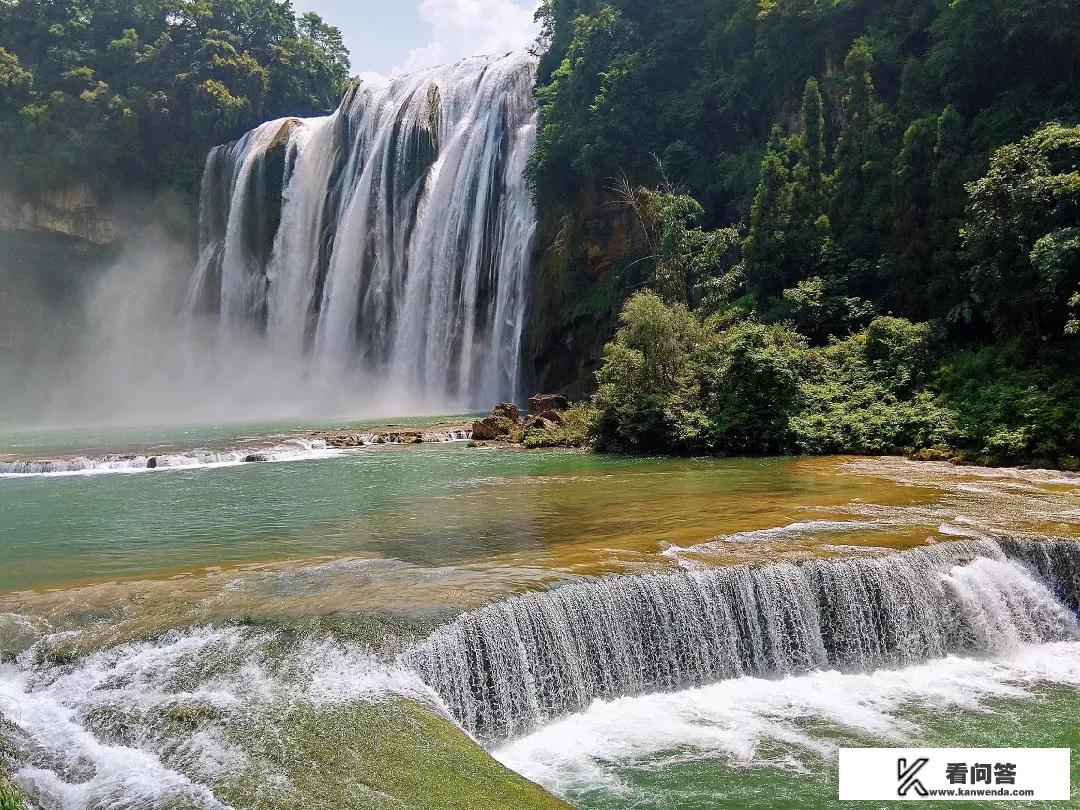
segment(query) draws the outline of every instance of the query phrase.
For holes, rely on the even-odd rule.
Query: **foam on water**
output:
[[[606,577],[510,598],[466,614],[439,629],[403,657],[443,699],[459,723],[488,741],[519,735],[560,716],[583,709],[594,700],[681,688],[746,676],[773,676],[834,667],[853,672],[911,665],[950,654],[991,655],[1012,644],[1046,642],[1080,637],[1075,613],[1080,554],[1080,544],[1012,542],[1005,547],[991,541],[967,540],[936,544],[889,556],[705,569],[684,572]],[[1041,561],[1050,546],[1055,552]]]
[[[560,795],[599,789],[628,796],[634,791],[619,771],[636,766],[653,770],[682,762],[718,759],[739,767],[821,768],[815,761],[829,756],[838,744],[828,730],[837,729],[871,738],[866,744],[893,746],[919,744],[919,727],[911,718],[911,709],[926,707],[938,712],[983,708],[989,699],[1029,697],[1031,688],[1047,683],[1080,687],[1080,642],[1061,642],[1041,645],[1021,645],[993,658],[950,657],[907,668],[866,673],[848,673],[832,670],[774,679],[746,677],[680,692],[595,701],[587,709],[499,747],[493,754],[504,764]],[[803,754],[777,760],[774,743]]]
[[[619,770],[720,757],[740,765],[762,765],[778,743],[794,752],[785,767],[806,767],[806,756],[822,758],[836,743],[828,727],[891,742],[917,739],[910,706],[979,708],[989,698],[1026,696],[1035,683],[1080,685],[1080,543],[962,540],[879,557],[598,578],[508,598],[463,615],[397,655],[356,641],[256,627],[201,627],[79,655],[79,631],[49,634],[0,666],[0,734],[13,739],[20,753],[13,777],[33,795],[61,808],[158,806],[179,800],[198,807],[221,807],[221,786],[253,778],[282,802],[289,794],[288,776],[261,753],[292,715],[403,695],[451,718],[488,745],[505,764],[562,794],[600,787],[623,791]],[[38,626],[6,613],[3,624],[17,635]]]
[[[333,446],[323,439],[294,438],[274,446],[224,449],[200,449],[177,453],[152,454],[148,453],[112,454],[97,456],[77,456],[47,460],[0,461],[0,478],[39,476],[64,476],[154,472],[230,467],[250,463],[295,462],[340,457],[355,448],[399,444],[403,442],[397,435],[371,432],[351,434],[349,447]],[[471,438],[471,431],[465,430],[424,432],[422,442],[442,444],[465,441]]]
[[[182,799],[199,808],[227,807],[213,792],[220,781],[257,767],[240,741],[253,731],[272,737],[276,719],[296,707],[376,700],[391,693],[437,705],[437,699],[411,673],[392,670],[363,648],[321,640],[300,640],[282,658],[272,635],[244,629],[205,627],[183,632],[174,631],[157,640],[125,644],[90,654],[70,664],[49,664],[48,647],[79,639],[77,633],[54,634],[0,668],[0,714],[11,727],[22,757],[13,774],[19,785],[61,808],[161,806]],[[280,779],[280,773],[260,773],[260,780]]]
[[[113,454],[91,457],[81,456],[47,460],[23,461],[0,461],[0,477],[59,476],[154,472],[183,469],[201,469],[234,466],[255,462],[288,462],[338,457],[344,453],[342,449],[329,447],[325,441],[296,438],[272,447],[253,447],[215,450],[207,449],[157,455],[145,453],[135,454]]]

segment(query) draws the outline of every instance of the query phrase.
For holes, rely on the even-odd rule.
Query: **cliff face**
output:
[[[597,187],[583,188],[572,211],[539,205],[540,220],[534,260],[535,274],[523,346],[527,383],[533,390],[560,391],[575,400],[589,393],[595,388],[594,374],[600,364],[603,347],[615,330],[621,303],[641,280],[643,264],[634,262],[645,250],[632,214]]]
[[[117,241],[133,229],[132,223],[119,211],[107,208],[89,186],[76,185],[61,189],[39,191],[29,196],[9,191],[0,191],[0,231],[43,231],[75,238],[97,245],[106,245]]]

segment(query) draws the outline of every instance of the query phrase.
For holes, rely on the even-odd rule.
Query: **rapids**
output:
[[[966,540],[943,543],[882,557],[808,561],[799,565],[736,566],[684,572],[606,577],[508,599],[460,616],[406,654],[405,659],[439,693],[457,720],[469,731],[488,739],[512,738],[561,715],[585,709],[595,700],[673,690],[745,676],[779,676],[826,669],[859,672],[909,666],[951,654],[985,656],[1027,645],[1080,638],[1073,599],[1080,584],[1080,543]],[[1044,562],[1039,571],[1024,562],[1033,558]]]

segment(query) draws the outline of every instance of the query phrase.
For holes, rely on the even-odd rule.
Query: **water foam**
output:
[[[747,676],[774,676],[831,668],[857,672],[915,664],[952,654],[991,655],[1012,644],[1046,642],[1080,637],[1072,603],[1080,544],[1056,543],[1056,557],[1071,562],[1071,567],[1045,565],[1041,576],[1029,563],[1010,558],[1001,545],[990,541],[968,540],[937,544],[888,556],[707,569],[673,573],[615,576],[564,585],[547,592],[518,595],[461,616],[406,653],[405,659],[438,693],[461,725],[488,741],[511,737],[589,705],[593,700],[671,690]],[[1030,545],[1014,541],[1008,548],[1016,556]]]
[[[201,627],[186,631],[173,631],[158,639],[123,644],[93,653],[69,663],[50,663],[49,648],[78,640],[78,633],[47,636],[12,662],[0,665],[0,714],[13,728],[22,757],[13,774],[18,783],[49,805],[67,808],[162,806],[180,800],[203,809],[227,807],[214,793],[219,782],[260,767],[240,741],[253,732],[272,736],[275,719],[295,709],[317,710],[317,706],[379,700],[391,693],[438,706],[437,698],[413,674],[389,667],[368,650],[323,639],[299,639],[283,654],[274,635],[237,627]],[[281,774],[271,771],[259,774],[260,781],[281,780]]]
[[[203,449],[177,453],[150,454],[146,453],[128,454],[110,454],[92,457],[80,456],[48,460],[0,461],[0,477],[61,476],[156,472],[227,467],[256,462],[293,462],[337,457],[344,453],[344,449],[331,447],[323,440],[311,440],[298,438],[272,447],[254,447],[216,450]]]
[[[1032,688],[1048,683],[1080,687],[1080,644],[1071,641],[1032,646],[1020,646],[991,659],[950,657],[902,669],[853,674],[831,670],[772,679],[745,677],[680,692],[594,701],[585,711],[556,721],[541,729],[496,748],[494,754],[502,763],[560,795],[598,790],[630,798],[635,791],[625,778],[625,768],[657,769],[684,762],[719,759],[737,767],[774,767],[818,771],[838,745],[834,730],[861,738],[860,744],[895,746],[919,744],[920,726],[911,719],[911,709],[926,707],[935,711],[982,710],[989,700],[1030,697]],[[776,745],[797,753],[792,757],[776,758]]]

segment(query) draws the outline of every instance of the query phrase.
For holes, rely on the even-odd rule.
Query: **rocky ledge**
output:
[[[537,394],[528,399],[528,413],[523,415],[518,407],[512,403],[506,402],[496,405],[491,414],[475,421],[471,429],[471,438],[475,441],[501,441],[513,443],[521,443],[527,430],[533,429],[544,430],[554,430],[566,424],[562,413],[571,405],[565,396],[550,394]]]
[[[433,426],[418,428],[390,425],[363,431],[318,431],[311,434],[313,438],[324,441],[329,448],[349,448],[388,444],[399,445],[430,443],[441,443],[471,439],[471,426],[466,423],[441,423]]]

